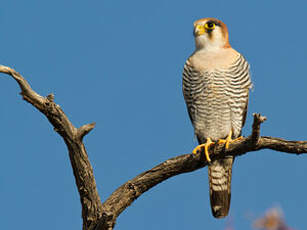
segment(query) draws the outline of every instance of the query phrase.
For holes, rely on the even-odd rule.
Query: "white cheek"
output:
[[[213,39],[211,40],[212,44],[216,44],[214,45],[219,46],[224,43],[224,38],[223,38],[221,29],[218,26],[213,32],[212,30]]]
[[[207,44],[209,41],[209,37],[208,39],[207,34],[203,34],[203,35],[196,37],[196,42],[200,44]]]
[[[201,49],[205,48],[208,45],[209,41],[209,37],[208,39],[207,34],[203,34],[203,35],[195,37],[196,50],[197,49]]]
[[[218,27],[212,31],[211,34],[211,38],[209,38],[209,36],[207,33],[202,35],[195,38],[196,47],[197,49],[208,50],[208,51],[210,50],[215,51],[213,50],[219,49],[224,46],[224,38],[223,38],[221,29]]]

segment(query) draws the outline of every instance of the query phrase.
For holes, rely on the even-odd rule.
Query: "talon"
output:
[[[209,156],[209,152],[208,150],[210,146],[214,144],[214,142],[212,142],[210,138],[207,138],[207,139],[206,143],[198,145],[193,151],[193,154],[196,154],[197,152],[202,150],[203,147],[205,150],[205,156],[207,161],[210,162],[211,162],[211,160]]]
[[[232,131],[230,131],[229,134],[226,139],[220,139],[218,142],[218,144],[225,143],[225,149],[228,149],[229,148],[229,144],[233,142],[238,141],[244,138],[242,137],[244,136],[241,136],[235,139],[232,139]]]
[[[231,135],[229,135],[226,140],[225,148],[228,149],[229,147],[229,143],[231,143],[233,141],[231,137]]]
[[[238,141],[243,139],[243,136],[241,136],[237,138],[232,141]]]

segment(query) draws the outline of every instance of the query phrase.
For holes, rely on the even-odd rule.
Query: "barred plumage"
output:
[[[228,40],[228,34],[226,25],[216,19],[208,18],[195,22],[196,46],[196,50],[186,62],[183,71],[183,93],[191,120],[194,127],[195,134],[200,144],[205,143],[209,137],[212,141],[216,141],[226,138],[232,131],[232,138],[239,137],[245,121],[248,101],[249,91],[251,87],[251,83],[249,75],[249,65],[243,56],[230,47]],[[208,167],[211,206],[213,215],[218,218],[227,216],[230,204],[231,175],[232,171],[233,157],[227,157],[223,159],[214,161]],[[210,31],[196,31],[201,26],[206,24],[208,28],[208,23],[214,23],[221,28]]]
[[[194,69],[193,66],[188,59],[184,67],[183,76],[183,93],[192,122],[195,129],[195,133],[201,143],[205,142],[207,137],[209,137],[215,141],[226,137],[231,129],[233,129],[233,136],[237,137],[241,134],[241,129],[244,123],[249,90],[251,83],[249,76],[249,66],[242,55],[238,55],[237,60],[227,69],[216,69],[214,70],[201,72]]]

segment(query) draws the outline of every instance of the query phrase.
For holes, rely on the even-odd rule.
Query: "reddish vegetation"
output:
[[[287,226],[283,217],[281,210],[277,208],[273,208],[269,210],[268,210],[266,214],[262,217],[254,221],[253,226],[255,229],[272,230],[295,230]]]

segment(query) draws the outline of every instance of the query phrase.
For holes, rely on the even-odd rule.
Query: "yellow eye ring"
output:
[[[215,23],[211,22],[207,22],[205,25],[205,29],[212,30],[215,28]]]

